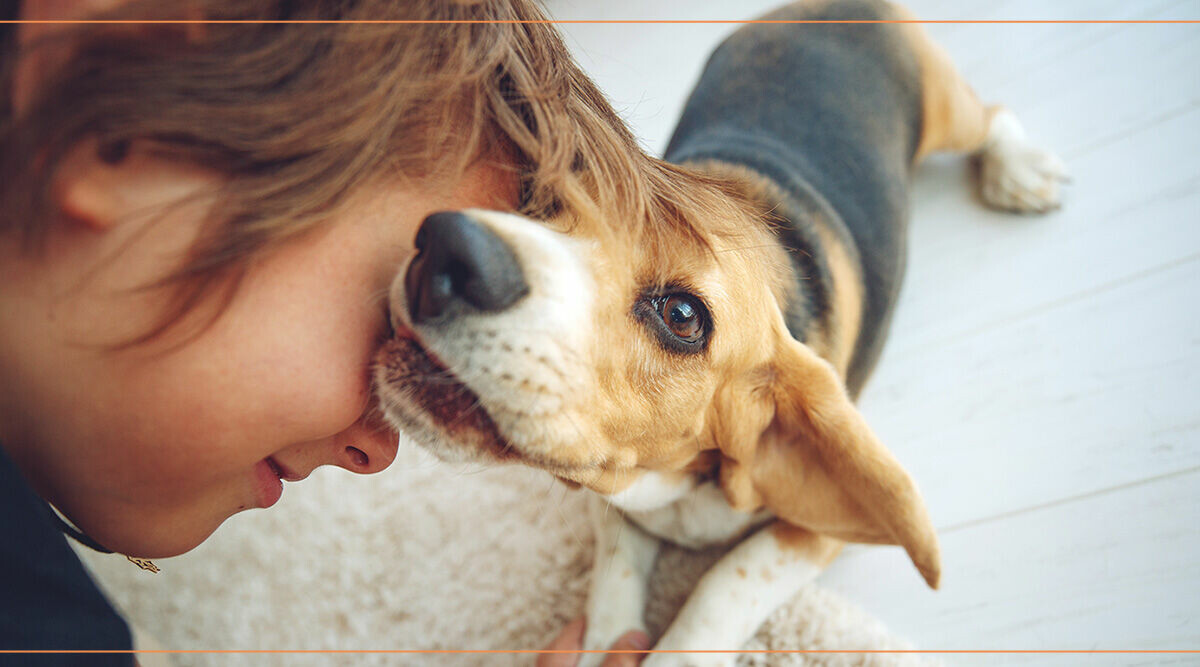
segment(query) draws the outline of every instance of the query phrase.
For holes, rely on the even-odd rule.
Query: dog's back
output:
[[[862,314],[846,378],[849,391],[857,393],[879,355],[904,270],[909,171],[922,133],[921,67],[896,24],[751,24],[735,32],[711,57],[666,151],[665,159],[679,163],[714,161],[742,166],[774,183],[783,200],[769,203],[786,224],[779,237],[790,248],[800,287],[798,302],[788,307],[788,329],[802,342],[829,317],[833,299],[830,260],[818,237],[818,225],[831,232],[849,254],[862,283]],[[763,20],[806,21],[898,19],[889,4],[868,0],[793,4],[764,16]]]

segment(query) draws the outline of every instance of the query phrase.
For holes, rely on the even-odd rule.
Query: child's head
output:
[[[464,25],[94,25],[41,37],[27,25],[6,36],[0,110],[0,441],[37,489],[90,535],[113,550],[150,557],[173,555],[194,547],[231,514],[278,499],[278,476],[297,478],[326,463],[365,473],[384,469],[395,456],[396,435],[375,421],[368,374],[370,354],[387,331],[385,290],[411,246],[416,227],[427,214],[442,209],[552,206],[547,175],[571,160],[579,132],[545,132],[567,116],[544,115],[566,99],[585,99],[584,123],[596,127],[616,119],[593,89],[564,91],[582,80],[549,27],[496,23]],[[93,2],[102,9],[118,3],[116,17],[147,17],[168,8],[209,19],[541,18],[528,4],[392,0],[133,3]],[[68,18],[57,2],[24,1],[24,18]],[[618,130],[607,139],[634,144]]]

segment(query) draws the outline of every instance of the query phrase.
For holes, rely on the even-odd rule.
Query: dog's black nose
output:
[[[439,212],[430,215],[423,222],[416,236],[417,255],[406,272],[405,283],[410,317],[415,324],[441,315],[454,300],[459,299],[482,311],[501,311],[514,304],[529,292],[519,263],[511,248],[486,226],[459,212]]]

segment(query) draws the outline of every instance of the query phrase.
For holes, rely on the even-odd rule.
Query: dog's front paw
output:
[[[650,653],[642,664],[642,667],[734,667],[738,653],[672,653]]]
[[[1011,112],[1002,109],[992,120],[987,144],[980,154],[980,196],[987,205],[1004,210],[1023,213],[1042,213],[1060,207],[1062,199],[1062,184],[1068,180],[1065,164],[1054,154],[1030,144],[1020,123]]]

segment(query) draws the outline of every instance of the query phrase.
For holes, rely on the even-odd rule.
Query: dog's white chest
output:
[[[697,484],[696,478],[690,475],[672,475],[650,472],[622,492],[606,497],[610,502],[621,509],[629,520],[658,538],[689,548],[699,548],[728,543],[745,535],[747,531],[767,521],[772,516],[766,511],[750,513],[734,510],[728,503],[723,492],[715,481],[708,481]]]

